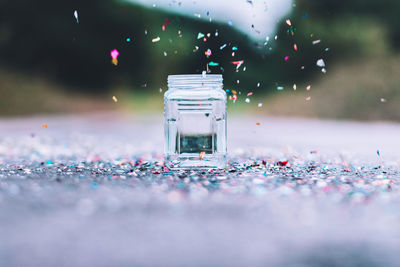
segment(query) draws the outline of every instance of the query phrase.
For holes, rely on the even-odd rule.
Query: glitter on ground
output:
[[[200,262],[205,266],[248,266],[250,256],[251,266],[397,266],[399,261],[400,232],[399,221],[400,170],[398,157],[400,126],[395,123],[340,122],[303,119],[290,119],[242,117],[230,116],[228,135],[230,147],[229,164],[225,170],[203,171],[171,171],[163,167],[162,146],[162,120],[151,116],[133,119],[131,115],[109,114],[38,118],[24,118],[22,128],[19,119],[0,119],[0,177],[0,228],[2,241],[0,246],[1,264],[6,266],[129,266],[132,262],[140,266],[190,266]],[[53,125],[51,131],[44,131],[32,139],[30,130],[43,122]],[[36,248],[46,252],[46,257],[39,257]]]

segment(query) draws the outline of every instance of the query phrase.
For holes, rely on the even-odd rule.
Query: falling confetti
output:
[[[260,123],[258,122],[255,124],[258,126],[260,126]]]
[[[79,22],[78,13],[76,9],[74,12],[74,16],[76,20],[76,21],[79,25]],[[85,23],[84,22],[84,24],[85,24]]]
[[[311,89],[311,85],[308,85],[306,88],[307,92],[308,91]]]
[[[209,66],[219,66],[219,63],[211,61],[211,62],[208,63]]]
[[[153,39],[152,40],[153,43],[160,41],[160,37],[157,37]]]
[[[47,124],[43,124],[42,127],[44,128],[48,128],[48,125]]]
[[[248,96],[252,96],[253,94],[253,92],[250,92],[246,95]]]
[[[287,61],[289,60],[289,56],[285,56],[284,60]]]
[[[211,49],[208,49],[205,51],[205,55],[208,57],[212,55],[212,53]]]
[[[294,44],[293,47],[295,51],[299,51],[298,50],[297,44]]]
[[[325,67],[325,63],[323,59],[318,59],[316,65],[319,67]]]
[[[291,20],[289,19],[286,20],[287,25],[291,26],[292,24],[291,25]]]
[[[205,35],[203,33],[199,32],[197,38],[198,39],[200,39],[204,37]]]
[[[244,60],[239,60],[241,61],[236,61],[230,62],[234,65],[236,65],[236,69],[238,69],[244,62]]]
[[[116,96],[113,96],[112,98],[115,103],[119,101],[118,100]]]
[[[296,90],[297,88],[296,84],[293,85],[293,90]]]
[[[283,90],[285,88],[282,86],[277,86],[277,90]]]
[[[260,87],[260,83],[258,81],[257,86],[258,87]]]
[[[228,44],[223,44],[225,45],[220,46],[220,50],[224,49],[227,45]]]
[[[166,31],[165,30],[166,27],[164,23],[162,26],[162,31]]]
[[[315,45],[321,42],[321,40],[316,40],[312,41],[312,44]]]
[[[262,107],[263,105],[264,104],[260,102],[259,104],[258,102],[258,107]]]
[[[387,101],[385,98],[381,98],[380,100],[383,104],[384,103]]]
[[[119,55],[119,53],[117,49],[113,49],[110,53],[112,59],[112,63],[116,66],[118,63],[118,59],[117,59]]]

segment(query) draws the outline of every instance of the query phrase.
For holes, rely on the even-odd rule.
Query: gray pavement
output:
[[[395,123],[375,123],[343,122],[282,118],[233,116],[228,119],[228,138],[230,165],[226,170],[213,172],[171,172],[162,167],[163,126],[161,116],[148,116],[144,117],[115,113],[93,115],[0,119],[0,266],[398,266],[400,240],[399,147],[400,125]]]

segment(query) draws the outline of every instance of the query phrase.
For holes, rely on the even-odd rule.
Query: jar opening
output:
[[[221,74],[208,74],[204,75],[200,74],[184,74],[180,75],[168,75],[168,85],[169,89],[179,88],[180,89],[193,89],[205,87],[221,88],[223,79]]]

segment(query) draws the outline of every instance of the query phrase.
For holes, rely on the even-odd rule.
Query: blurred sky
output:
[[[171,12],[191,17],[199,17],[204,20],[212,20],[231,25],[240,31],[248,35],[255,40],[265,40],[266,37],[274,33],[278,20],[282,19],[286,15],[290,13],[292,6],[292,0],[232,0],[199,0],[201,1],[185,0],[177,1],[173,0],[169,1],[151,0],[128,0],[126,1],[137,3],[147,7],[164,9]]]

